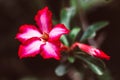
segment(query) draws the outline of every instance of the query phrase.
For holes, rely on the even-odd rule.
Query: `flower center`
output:
[[[49,39],[49,35],[47,33],[43,32],[43,35],[39,38],[42,38],[43,41],[47,41]]]

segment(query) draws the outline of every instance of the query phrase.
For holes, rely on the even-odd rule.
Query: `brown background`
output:
[[[18,41],[14,39],[16,33],[17,33],[19,26],[26,23],[31,24],[35,24],[34,20],[34,15],[36,14],[37,10],[42,8],[43,6],[48,5],[54,14],[57,19],[59,19],[59,10],[61,5],[60,4],[60,0],[16,0],[0,0],[0,80],[18,80],[22,77],[27,76],[41,76],[42,74],[42,77],[46,76],[49,78],[55,76],[53,70],[58,63],[58,62],[52,59],[50,60],[44,60],[39,56],[36,57],[31,59],[31,58],[20,60],[18,57],[17,53],[19,45],[19,43]],[[120,69],[120,1],[118,0],[114,0],[112,3],[106,6],[98,8],[89,13],[88,17],[88,21],[91,23],[98,21],[105,20],[109,21],[110,23],[103,31],[107,33],[106,39],[104,41],[101,47],[101,49],[108,53],[111,57],[111,60],[109,61],[105,61],[108,67],[109,68],[114,79],[115,80],[119,80],[120,71],[119,67]],[[55,79],[48,79],[51,80],[57,80],[56,76]]]

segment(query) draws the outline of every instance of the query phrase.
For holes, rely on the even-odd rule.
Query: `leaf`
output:
[[[85,63],[87,63],[90,69],[98,75],[103,75],[103,72],[100,67],[88,61]]]
[[[83,56],[80,55],[79,57],[78,55],[76,56],[79,60],[80,59],[85,62],[88,67],[95,73],[100,76],[103,75],[104,71],[104,69],[96,64],[100,64],[99,63],[95,63],[92,61]]]
[[[101,6],[102,6],[111,2],[113,0],[79,0],[80,4],[84,10],[88,10],[94,8]]]
[[[105,21],[101,21],[103,22],[98,22],[89,26],[86,30],[82,36],[80,41],[83,41],[87,39],[91,38],[95,37],[94,36],[92,36],[96,34],[96,30],[97,31],[104,27],[108,25],[109,23]]]
[[[61,42],[62,41],[64,45],[69,46],[69,43],[67,38],[64,34],[61,38]]]
[[[73,7],[69,7],[71,8],[66,8],[62,9],[61,14],[61,23],[63,23],[69,30],[70,28],[70,22],[71,18],[75,15],[75,8]]]
[[[73,7],[77,7],[77,0],[70,0],[70,5]]]
[[[70,57],[69,55],[68,60],[70,63],[74,63],[75,62],[75,58],[71,56]]]
[[[74,27],[71,31],[69,35],[69,36],[71,40],[71,42],[75,42],[74,41],[80,31],[80,28],[78,27]]]
[[[74,8],[75,9],[75,13],[76,13],[79,7],[78,1],[76,0],[70,0],[70,6]]]
[[[67,66],[63,64],[60,64],[55,70],[55,72],[57,76],[61,76],[65,75],[65,74],[67,71]]]
[[[99,80],[113,80],[111,76],[109,71],[107,70],[105,70],[103,75],[99,76],[98,77]]]

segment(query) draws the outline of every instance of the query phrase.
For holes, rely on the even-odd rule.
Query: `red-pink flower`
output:
[[[88,53],[89,55],[94,56],[100,58],[106,59],[109,60],[110,58],[110,56],[109,56],[102,51],[98,49],[88,45],[76,42],[76,44],[75,42],[72,46],[72,49],[76,47],[77,46],[84,52]]]
[[[69,30],[62,24],[58,24],[54,27],[53,28],[52,21],[52,14],[50,10],[48,10],[48,7],[46,7],[43,9],[38,11],[37,15],[35,16],[35,20],[38,26],[38,28],[37,28],[33,25],[28,25],[26,24],[21,26],[19,30],[19,32],[16,36],[16,40],[17,39],[22,43],[19,48],[19,52],[18,53],[20,58],[28,57],[32,57],[38,54],[40,54],[43,58],[47,59],[50,58],[54,58],[58,60],[60,59],[60,43],[61,45],[60,39],[59,41],[61,35],[69,33]]]

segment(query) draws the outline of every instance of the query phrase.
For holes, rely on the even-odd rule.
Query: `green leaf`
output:
[[[80,41],[83,41],[87,39],[92,38],[95,36],[96,32],[97,31],[104,27],[108,25],[109,23],[105,21],[101,21],[103,22],[98,22],[89,26],[86,30],[82,36]],[[94,36],[93,37],[93,35],[94,35]]]
[[[113,80],[111,76],[109,71],[107,70],[105,70],[103,75],[99,76],[98,77],[99,80]]]
[[[71,8],[66,8],[62,9],[61,14],[61,23],[63,23],[66,27],[70,29],[70,22],[71,18],[75,15],[75,8],[73,7],[69,7]]]
[[[111,2],[113,0],[79,0],[80,4],[84,10],[88,10],[94,8],[105,5]]]
[[[71,40],[71,42],[75,42],[74,41],[81,29],[79,28],[81,27],[74,27],[71,31],[69,35],[69,36]]]
[[[75,62],[75,58],[71,56],[70,57],[69,55],[68,60],[70,63],[74,63]]]
[[[100,67],[88,61],[85,63],[87,63],[90,69],[98,75],[103,75],[103,72]]]
[[[95,63],[92,61],[86,58],[86,57],[76,55],[78,56],[75,56],[79,59],[80,59],[85,62],[88,67],[95,73],[100,76],[103,75],[104,71],[104,69],[96,64],[100,64],[99,63]]]
[[[77,0],[70,0],[70,5],[73,7],[77,7]]]
[[[67,66],[63,64],[60,64],[55,70],[56,75],[58,76],[62,76],[66,74],[67,70]]]
[[[67,38],[64,34],[61,38],[61,42],[62,41],[64,45],[69,46],[69,43]]]

